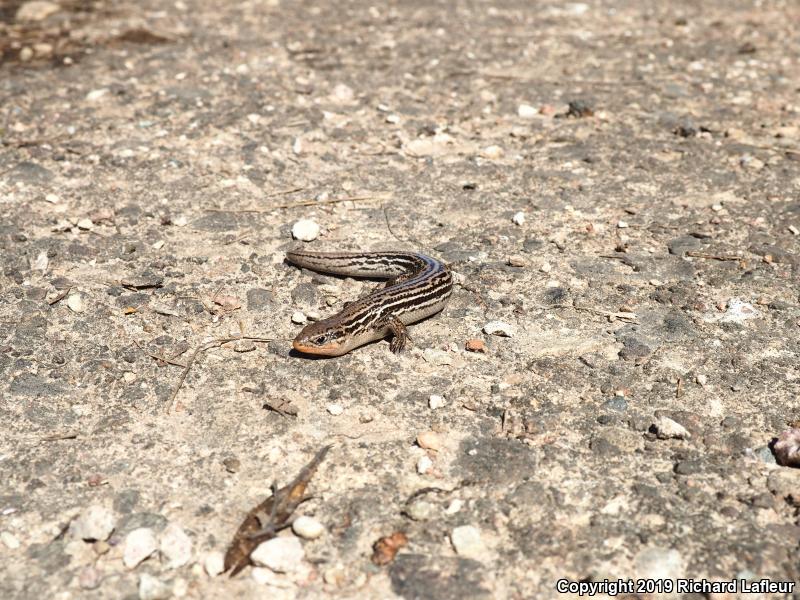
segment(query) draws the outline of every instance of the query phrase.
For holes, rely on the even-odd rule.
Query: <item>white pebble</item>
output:
[[[293,224],[292,233],[293,238],[302,241],[311,241],[317,238],[320,232],[320,226],[312,220],[308,219],[302,219]]]
[[[501,158],[503,156],[504,152],[502,148],[496,145],[492,145],[483,149],[481,155],[485,158],[492,160]]]
[[[50,193],[45,196],[45,200],[50,203],[55,204],[60,203],[60,199],[56,194]]]
[[[140,600],[165,600],[172,596],[167,585],[155,577],[144,572],[140,578],[138,591]]]
[[[334,416],[338,416],[344,413],[344,409],[341,405],[337,404],[329,404],[326,408],[327,412]]]
[[[428,400],[429,408],[435,410],[444,407],[447,403],[445,398],[440,395],[434,394],[429,396],[429,402]]]
[[[351,102],[354,98],[355,95],[353,89],[348,86],[344,84],[339,84],[334,87],[331,97],[335,100],[339,102],[344,103]]]
[[[292,524],[292,529],[295,534],[305,539],[315,539],[322,535],[325,530],[323,524],[311,517],[307,516],[300,516],[295,519]]]
[[[38,255],[32,266],[33,269],[43,271],[41,272],[46,272],[49,264],[49,260],[46,252],[42,250]]]
[[[552,270],[552,266],[549,263],[545,262],[540,266],[540,271],[544,273],[548,273]]]
[[[165,240],[158,240],[152,244],[152,247],[157,250],[161,249],[165,244]]]
[[[707,376],[704,374],[698,374],[695,379],[696,383],[702,386],[704,386],[707,384],[708,380]]]
[[[70,525],[69,530],[73,538],[85,540],[95,540],[104,541],[108,539],[113,531],[115,526],[115,518],[112,512],[103,506],[93,505],[84,510]]]
[[[686,439],[691,436],[688,431],[679,423],[667,417],[662,416],[657,419],[656,420],[653,425],[656,430],[656,434],[659,439]]]
[[[217,551],[213,551],[208,553],[205,557],[203,565],[206,572],[210,577],[214,577],[220,574],[224,571],[224,553]]]
[[[525,213],[521,211],[519,211],[513,215],[512,220],[513,223],[519,226],[523,225],[525,222]]]
[[[305,556],[302,544],[297,537],[277,537],[261,543],[251,554],[250,558],[257,565],[267,567],[274,571],[283,573],[294,572],[300,570]]]
[[[94,224],[91,220],[87,218],[79,219],[76,224],[79,229],[88,231],[93,229]]]
[[[160,552],[167,561],[166,568],[171,569],[180,567],[188,563],[191,557],[192,545],[192,541],[182,528],[178,524],[170,523],[164,530],[160,537]]]
[[[619,220],[617,224],[617,227],[621,229],[627,228],[630,226],[629,225],[626,221],[622,220]]]
[[[81,313],[85,311],[85,305],[82,294],[78,293],[75,293],[68,296],[67,301],[67,305],[69,309],[76,313]]]
[[[530,105],[526,104],[520,104],[518,108],[517,113],[520,118],[527,119],[531,119],[536,117],[539,111],[534,107]]]
[[[293,323],[300,324],[306,323],[307,319],[306,315],[300,311],[294,311],[291,317],[291,320]]]
[[[158,550],[158,543],[155,535],[152,529],[148,528],[137,528],[130,532],[126,537],[124,543],[123,562],[126,568],[130,569],[134,568]]]
[[[18,549],[21,545],[19,541],[14,535],[6,531],[0,532],[0,541],[10,550],[14,550]]]
[[[86,100],[92,102],[97,100],[101,98],[107,94],[109,90],[106,88],[102,88],[100,89],[96,89],[89,92],[86,96]]]
[[[187,225],[188,223],[188,218],[185,216],[181,215],[172,221],[175,226],[179,227],[183,227]]]
[[[453,547],[458,555],[473,559],[482,557],[485,553],[485,547],[482,541],[480,531],[475,526],[469,525],[463,525],[453,529],[450,536]]]
[[[492,321],[483,326],[483,330],[486,334],[504,337],[512,337],[514,333],[514,329],[512,325],[501,321]]]
[[[445,514],[451,515],[456,513],[460,511],[463,506],[463,501],[459,499],[453,499],[450,503],[445,509]]]
[[[429,456],[425,455],[418,460],[416,467],[418,473],[422,475],[426,474],[433,466],[433,462]]]
[[[723,208],[722,204],[717,203],[713,203],[711,207],[714,212],[720,212]]]

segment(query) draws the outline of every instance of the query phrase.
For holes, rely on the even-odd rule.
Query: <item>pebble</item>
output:
[[[629,225],[626,221],[622,220],[619,220],[617,224],[617,227],[621,229],[627,228],[630,226]]]
[[[453,529],[450,536],[452,544],[457,554],[466,558],[479,559],[485,554],[486,550],[481,538],[480,530],[476,527],[472,525],[463,525]]]
[[[418,473],[423,475],[430,471],[433,466],[433,462],[429,456],[425,455],[418,460],[416,467]]]
[[[328,413],[334,416],[338,416],[344,413],[344,409],[341,405],[337,404],[330,404],[325,407]]]
[[[707,384],[708,380],[707,376],[704,374],[698,374],[695,379],[696,383],[699,385],[704,386]]]
[[[7,548],[11,550],[15,550],[20,547],[20,543],[18,539],[14,535],[6,531],[2,531],[4,532],[0,532],[0,540]]]
[[[89,92],[86,96],[86,100],[92,102],[98,100],[107,94],[109,90],[106,88],[102,88],[100,89],[96,89]]]
[[[219,551],[213,551],[206,554],[203,564],[206,573],[211,577],[217,576],[225,571],[224,562],[225,558],[223,553]]]
[[[294,587],[293,583],[284,575],[279,574],[269,569],[261,567],[253,567],[251,570],[251,577],[256,583],[269,586],[273,588],[284,589],[289,589]]]
[[[38,270],[44,272],[48,269],[49,261],[46,251],[41,251],[37,256],[32,266],[33,269]]]
[[[485,344],[483,340],[477,339],[468,339],[465,345],[465,350],[472,352],[487,353],[487,349]]]
[[[539,111],[534,107],[530,105],[526,104],[520,104],[517,109],[517,113],[520,118],[527,119],[532,119],[537,116]]]
[[[300,570],[305,556],[303,546],[299,539],[295,537],[277,537],[261,543],[251,554],[250,558],[256,565],[266,567],[276,572],[287,573]]]
[[[192,541],[182,528],[178,525],[174,523],[169,523],[160,536],[160,551],[167,562],[165,568],[172,569],[180,567],[188,563],[191,557],[192,545]]]
[[[496,145],[491,145],[485,148],[484,148],[480,155],[483,157],[492,160],[501,158],[503,156],[504,152],[502,148]]]
[[[307,316],[303,312],[299,311],[294,311],[291,317],[291,322],[298,324],[303,324],[307,322]]]
[[[77,221],[76,225],[79,229],[87,231],[91,231],[94,227],[94,223],[88,218],[84,218]]]
[[[428,404],[431,409],[435,410],[444,407],[447,403],[445,398],[440,395],[433,394],[429,396]]]
[[[457,498],[452,500],[446,508],[444,512],[449,515],[455,514],[460,511],[463,506],[463,501]]]
[[[429,363],[439,366],[443,366],[452,365],[454,361],[454,358],[452,354],[446,351],[436,348],[426,348],[422,354],[424,360]]]
[[[339,84],[334,87],[332,92],[331,97],[338,102],[342,103],[346,103],[350,102],[354,99],[355,95],[353,89],[348,86],[344,84]]]
[[[154,576],[145,573],[140,576],[138,592],[140,600],[164,600],[172,596],[167,585]]]
[[[69,295],[67,299],[67,305],[69,309],[76,313],[81,313],[85,311],[85,305],[82,294],[78,293]]]
[[[78,583],[81,588],[89,590],[96,589],[99,587],[102,579],[102,574],[95,566],[87,566],[80,571],[78,579]]]
[[[519,226],[522,226],[525,222],[525,213],[521,211],[519,211],[513,215],[512,220],[513,223]]]
[[[317,238],[320,232],[320,226],[312,220],[308,219],[302,219],[294,223],[291,231],[293,238],[302,241],[312,241]]]
[[[659,439],[686,439],[690,437],[689,432],[679,423],[667,417],[661,416],[653,424],[656,434]]]
[[[432,519],[437,516],[438,510],[438,506],[427,500],[421,498],[416,500],[407,506],[404,512],[410,518],[415,521],[426,521]]]
[[[99,505],[93,505],[84,510],[70,525],[69,531],[74,538],[89,541],[103,541],[108,539],[113,531],[115,526],[115,517],[111,510]]]
[[[504,337],[512,337],[514,333],[514,328],[510,324],[500,321],[492,321],[484,325],[483,330],[486,334]]]
[[[435,450],[440,450],[442,443],[442,441],[439,435],[433,431],[425,431],[418,434],[416,439],[417,443],[421,448]]]
[[[21,22],[30,22],[43,20],[60,10],[60,6],[53,2],[38,0],[23,3],[18,9],[15,16],[16,21]]]
[[[552,270],[552,266],[549,263],[545,262],[540,266],[540,271],[544,273],[548,273]]]
[[[158,550],[158,543],[155,535],[152,529],[148,528],[137,528],[130,532],[126,537],[124,543],[123,563],[129,570],[134,568]]]
[[[45,197],[45,199],[48,203],[55,204],[59,203],[60,201],[60,197],[53,193],[48,193]]]
[[[759,317],[760,315],[759,311],[751,304],[743,301],[737,298],[731,298],[727,304],[727,312],[722,316],[721,321],[726,322],[741,323],[747,320]]]
[[[773,447],[777,463],[783,466],[794,467],[800,467],[800,429],[796,428],[792,428],[781,433]]]
[[[321,536],[325,530],[324,526],[319,521],[312,517],[308,516],[299,516],[292,522],[292,529],[295,534],[305,539],[315,539]]]
[[[19,58],[21,62],[27,62],[31,60],[34,56],[34,52],[32,48],[26,46],[21,49],[19,54]]]
[[[641,579],[666,580],[674,580],[681,577],[684,571],[683,559],[679,551],[674,549],[657,546],[653,546],[644,549],[638,553],[635,559],[635,576]]]

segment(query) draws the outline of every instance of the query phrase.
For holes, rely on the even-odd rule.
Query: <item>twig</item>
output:
[[[572,309],[578,311],[588,312],[594,314],[611,318],[612,317],[622,321],[633,322],[637,321],[635,313],[605,311],[605,310],[571,304],[555,304],[553,305],[535,305],[536,308],[546,310],[556,308]]]
[[[744,257],[737,255],[717,255],[699,252],[697,251],[687,251],[686,256],[698,258],[709,259],[723,261],[739,261],[744,260]]]
[[[205,209],[205,212],[219,212],[242,213],[267,213],[281,209],[289,209],[299,207],[333,204],[345,202],[358,202],[384,199],[384,196],[370,195],[368,196],[357,196],[338,198],[334,198],[323,200],[307,200],[291,203],[280,204],[269,208],[237,209],[231,209],[215,208]]]
[[[65,432],[67,433],[55,434],[41,438],[41,442],[47,442],[76,439],[78,436],[78,432]]]
[[[233,341],[245,340],[262,343],[274,341],[274,338],[267,338],[255,336],[235,336],[237,337],[220,338],[210,341],[200,346],[195,349],[184,367],[177,384],[171,396],[167,406],[167,413],[170,413],[175,400],[187,377],[199,353],[204,352],[211,349]]]
[[[675,395],[676,398],[680,398],[682,394],[683,388],[683,378],[679,377],[677,381],[677,383]]]
[[[133,343],[141,350],[150,357],[156,360],[175,366],[186,368],[185,364],[167,358],[163,356],[152,353],[146,350],[137,340],[133,339]]]

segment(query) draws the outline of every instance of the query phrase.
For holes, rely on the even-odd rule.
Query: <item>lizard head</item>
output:
[[[333,324],[330,319],[311,323],[302,329],[293,341],[293,349],[308,354],[328,356],[339,356],[348,352],[352,347],[347,337],[344,329]]]

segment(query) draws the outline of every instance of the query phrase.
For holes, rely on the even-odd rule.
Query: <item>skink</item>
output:
[[[320,272],[346,276],[389,279],[385,287],[346,305],[341,312],[329,318],[312,323],[303,328],[293,341],[294,349],[304,353],[329,356],[340,356],[364,344],[385,338],[389,333],[394,334],[389,346],[392,352],[400,352],[409,340],[406,325],[422,320],[442,310],[450,297],[452,290],[452,275],[448,268],[438,260],[419,253],[400,251],[354,253],[347,252],[334,253],[295,250],[287,252],[286,259],[295,265]]]

